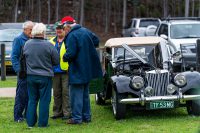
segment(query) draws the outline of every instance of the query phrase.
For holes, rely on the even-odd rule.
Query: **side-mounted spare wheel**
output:
[[[191,115],[200,116],[200,99],[196,100],[188,101],[187,104],[187,111],[189,115]],[[200,91],[193,91],[189,94],[195,95],[200,94]]]
[[[113,86],[112,91],[112,96],[111,100],[113,111],[114,116],[116,119],[117,120],[124,119],[126,114],[126,104],[119,103],[119,100],[127,97],[126,94],[120,93],[118,93],[116,89],[115,90]]]

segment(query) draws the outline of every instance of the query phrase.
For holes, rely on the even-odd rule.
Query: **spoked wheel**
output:
[[[98,105],[104,105],[105,104],[105,100],[104,100],[99,92],[95,94],[95,103]]]
[[[127,97],[125,96],[127,95],[123,94],[118,93],[113,87],[112,92],[112,97],[111,101],[113,110],[113,113],[116,119],[117,120],[124,119],[126,114],[126,104],[123,104],[119,103],[119,100]]]

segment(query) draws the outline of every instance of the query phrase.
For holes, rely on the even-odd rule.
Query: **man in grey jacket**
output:
[[[58,65],[59,63],[59,54],[51,43],[44,39],[46,29],[45,25],[41,23],[37,23],[33,28],[32,32],[33,38],[26,42],[24,49],[25,59],[26,57],[27,74],[28,90],[29,98],[26,119],[27,117],[27,123],[29,127],[33,127],[36,124],[37,120],[37,106],[39,100],[39,111],[38,126],[41,127],[46,127],[48,124],[49,110],[49,106],[51,99],[52,78],[54,75],[53,69],[53,65]]]

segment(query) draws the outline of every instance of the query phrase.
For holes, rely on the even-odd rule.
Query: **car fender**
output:
[[[187,85],[186,86],[182,88],[182,92],[184,93],[190,90],[191,89],[199,89],[200,91],[200,73],[196,71],[190,72],[192,71],[188,71],[184,72],[181,74],[185,75],[187,83]]]
[[[134,93],[134,94],[139,96],[140,91],[136,91],[134,90],[129,86],[131,78],[123,75],[116,75],[111,77],[111,81],[113,82],[113,85],[114,83],[119,94],[120,93]]]

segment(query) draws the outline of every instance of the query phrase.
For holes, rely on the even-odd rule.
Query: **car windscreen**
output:
[[[139,28],[140,27],[148,27],[150,25],[154,25],[158,27],[160,23],[159,22],[158,20],[140,20]]]
[[[15,37],[17,37],[22,31],[22,29],[3,29],[5,30],[0,30],[0,42],[4,42],[13,41]]]
[[[171,25],[170,36],[172,39],[176,39],[191,38],[200,38],[200,24],[173,24],[175,25]]]
[[[154,49],[155,45],[142,45],[138,46],[130,46],[130,48],[134,50],[137,54],[143,58],[147,58],[149,54]],[[123,59],[124,57],[124,48],[120,47],[116,48],[115,47],[114,54],[114,58],[116,59],[120,59],[118,58]],[[133,55],[127,51],[125,51],[125,58],[129,58],[131,57],[132,59]]]
[[[162,62],[162,53],[160,51],[159,45],[141,45],[139,46],[130,46],[131,49],[135,51],[138,55],[148,62],[154,66],[159,67],[161,66]],[[132,54],[127,51],[125,51],[125,49],[121,47],[119,47],[114,49],[114,60],[116,61],[123,60],[124,58],[124,50],[125,52],[125,60],[130,59],[138,60],[137,58],[132,55]]]

